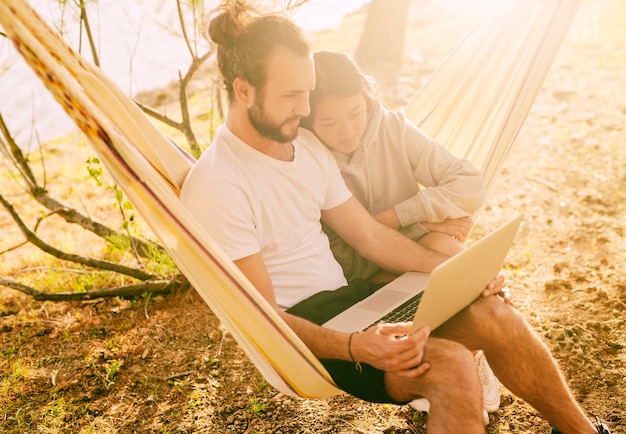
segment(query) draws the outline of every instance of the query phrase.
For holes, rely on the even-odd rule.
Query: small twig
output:
[[[34,320],[21,321],[18,323],[22,326],[32,326],[38,324],[45,324],[56,327],[60,327],[63,323],[60,321],[51,320],[47,319],[32,319]]]
[[[13,166],[17,168],[23,178],[28,184],[31,190],[38,184],[35,177],[31,170],[26,158],[23,153],[20,147],[18,146],[4,120],[3,116],[0,113],[0,130],[6,141],[6,145],[2,140],[3,148],[3,152],[12,162]],[[4,148],[8,146],[8,149]]]
[[[53,386],[53,387],[56,386],[56,378],[60,370],[56,369],[51,372],[50,379]]]
[[[31,267],[20,269],[20,274],[33,271],[53,271],[69,273],[80,274],[104,274],[109,271],[98,271],[82,269],[77,269],[54,267],[46,267],[40,266],[38,267]]]
[[[80,19],[81,23],[84,23],[85,28],[85,32],[87,36],[94,63],[97,66],[99,66],[99,60],[95,44],[93,38],[93,34],[92,34],[86,9],[84,0],[80,0],[79,4],[80,14]]]
[[[2,256],[2,255],[17,249],[29,243],[26,241],[25,241],[18,244],[3,251],[0,251],[0,256]]]
[[[168,381],[169,381],[183,377],[190,375],[194,371],[185,371],[183,372],[177,373],[170,376],[165,379]]]
[[[222,334],[217,352],[217,353],[218,358],[221,354],[222,349],[224,340],[227,334],[227,330],[225,328],[222,330]]]
[[[144,315],[146,320],[149,320],[148,307],[149,302],[151,295],[152,294],[148,293],[144,305]]]
[[[177,122],[166,116],[158,112],[150,107],[143,104],[135,100],[134,102],[138,105],[141,110],[145,113],[159,121],[177,130],[182,131],[182,123]]]
[[[529,176],[526,176],[526,179],[537,183],[542,185],[555,192],[560,192],[560,189],[555,185],[544,180],[537,178]]]
[[[180,0],[177,0],[177,10],[181,29],[185,43],[191,56],[194,61],[196,60],[197,56],[192,48],[187,34],[186,27],[184,22],[181,4]]]
[[[182,132],[184,133],[193,155],[200,155],[200,150],[191,125],[191,118],[189,112],[189,108],[187,96],[187,88],[189,83],[194,75],[205,61],[213,54],[209,51],[199,58],[194,57],[192,62],[187,72],[184,77],[180,77],[180,86],[179,95],[182,120]]]
[[[286,10],[291,11],[307,3],[308,3],[309,0],[300,0],[298,1],[294,1],[296,2],[289,1],[287,7],[286,5]]]

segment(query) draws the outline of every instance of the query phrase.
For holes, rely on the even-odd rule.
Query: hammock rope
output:
[[[293,396],[323,398],[341,393],[319,361],[188,213],[177,198],[181,183],[194,160],[164,136],[133,102],[105,74],[75,53],[56,32],[35,13],[25,0],[1,0],[0,5],[0,24],[17,49],[72,119],[85,134],[116,182],[146,221],[179,268],[270,384],[281,392]],[[437,70],[406,108],[407,115],[456,155],[470,160],[483,172],[490,185],[530,109],[579,5],[580,0],[512,0],[496,2],[497,6],[483,17]]]

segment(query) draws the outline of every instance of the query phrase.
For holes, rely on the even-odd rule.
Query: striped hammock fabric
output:
[[[580,5],[581,0],[496,0],[436,70],[405,108],[407,116],[457,157],[467,159],[481,171],[488,187],[492,184],[535,100]]]
[[[235,339],[268,382],[278,390],[291,396],[323,398],[341,393],[319,361],[188,213],[178,199],[181,183],[194,160],[164,136],[159,130],[123,92],[97,68],[72,51],[55,30],[41,20],[25,0],[1,0],[0,5],[0,24],[17,49],[88,139],[117,183],[147,222],[182,272]],[[469,159],[484,172],[488,185],[497,172],[534,100],[579,5],[579,0],[511,0],[495,2],[496,6],[470,32],[407,107],[407,115],[457,155]]]

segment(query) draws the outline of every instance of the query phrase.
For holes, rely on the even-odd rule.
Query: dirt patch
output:
[[[483,233],[522,211],[526,219],[506,262],[507,279],[518,306],[556,356],[575,395],[589,413],[605,418],[615,433],[626,433],[626,331],[625,237],[626,153],[623,146],[626,109],[626,6],[619,0],[586,1],[492,190],[487,205],[478,218],[476,233]],[[313,400],[288,397],[269,386],[197,294],[190,292],[133,300],[112,299],[81,303],[39,303],[8,289],[0,289],[0,432],[188,433],[424,433],[427,418],[406,406],[374,405],[346,396]],[[407,47],[413,65],[420,63],[422,72],[404,76],[394,97],[399,105],[445,56],[447,40],[432,43],[442,31],[452,42],[472,22],[461,12],[438,9],[436,3],[418,2],[412,9],[411,23],[418,36],[412,36]],[[548,433],[550,428],[535,410],[503,388],[501,408],[491,415],[488,433]],[[26,263],[28,254],[18,250],[3,264]],[[1,233],[17,237],[9,223],[2,221]],[[85,164],[83,155],[72,164]]]

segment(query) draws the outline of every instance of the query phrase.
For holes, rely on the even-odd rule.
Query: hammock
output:
[[[531,108],[582,0],[495,0],[489,11],[481,17],[408,104],[405,110],[408,117],[457,157],[467,159],[481,171],[488,187],[492,184],[521,127]]]
[[[73,52],[56,32],[36,14],[24,0],[1,0],[0,5],[0,24],[24,58],[87,137],[116,182],[149,225],[183,273],[270,384],[281,392],[293,396],[322,398],[342,393],[319,361],[181,205],[178,195],[182,181],[194,160],[164,136],[128,97],[98,69]],[[579,5],[579,0],[513,0],[508,2],[500,1],[466,36],[407,107],[407,115],[459,157],[467,158],[484,172],[488,185],[497,172],[533,102]]]

